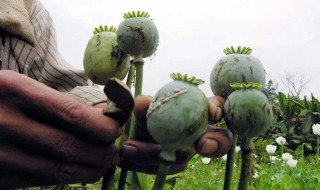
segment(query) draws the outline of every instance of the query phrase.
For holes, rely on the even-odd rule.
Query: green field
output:
[[[250,182],[249,189],[254,190],[320,190],[320,160],[316,155],[302,156],[300,151],[290,152],[297,161],[296,167],[291,167],[284,162],[281,158],[281,150],[279,150],[273,155],[279,160],[271,161],[270,156],[265,152],[261,151],[259,155],[257,151],[254,157],[253,168],[253,177]],[[190,162],[188,168],[184,171],[178,174],[169,176],[167,177],[168,183],[164,189],[187,190],[222,190],[223,186],[226,161],[222,158],[212,158],[210,164],[204,164],[199,156],[194,156]],[[240,157],[241,151],[236,154],[234,168],[232,189],[237,189],[238,179],[240,171]],[[101,181],[94,184],[87,184],[83,186],[79,184],[75,184],[66,186],[60,189],[68,189],[72,190],[79,189],[100,189],[101,185]],[[139,174],[141,181],[144,190],[150,190],[153,184],[154,176],[149,175]],[[117,171],[116,178],[118,177],[120,171]]]

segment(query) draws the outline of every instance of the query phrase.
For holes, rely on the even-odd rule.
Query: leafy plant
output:
[[[298,147],[303,144],[307,147],[315,147],[315,136],[311,132],[311,126],[316,123],[320,123],[320,102],[311,93],[311,100],[308,100],[305,96],[303,100],[295,96],[286,95],[282,92],[278,92],[278,101],[275,101],[274,108],[274,112],[277,117],[273,123],[272,127],[268,129],[268,130],[264,138],[275,138],[279,136],[284,136],[287,140],[287,147],[294,150]],[[313,148],[310,152],[310,148],[306,148],[307,153],[314,153]]]
[[[271,104],[276,104],[278,100],[278,85],[276,84],[274,84],[273,80],[268,80],[268,82],[267,82],[262,90],[262,92],[266,95],[268,99]]]
[[[299,101],[295,100],[290,100],[292,101],[298,106],[301,108],[301,111],[299,115],[302,119],[303,121],[303,125],[302,132],[305,133],[310,133],[311,127],[313,124],[320,123],[320,103],[318,99],[313,96],[313,94],[311,94],[311,100],[307,100],[306,95],[303,100]]]

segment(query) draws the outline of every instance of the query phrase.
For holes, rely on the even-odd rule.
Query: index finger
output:
[[[134,111],[136,117],[141,120],[146,120],[146,117],[147,111],[151,102],[152,102],[152,96],[142,95],[135,97],[134,102],[135,100],[135,104]]]
[[[196,143],[195,145],[197,153],[203,156],[208,157],[220,157],[224,155],[228,152],[232,145],[233,140],[233,136],[231,132],[227,129],[214,127],[208,127],[206,132],[202,135]]]
[[[213,96],[208,99],[209,105],[209,122],[213,124],[218,122],[221,121],[221,120],[223,116],[223,107],[225,103],[226,99],[222,97],[218,96]]]
[[[104,116],[102,109],[92,107],[72,98],[45,85],[23,75],[12,72],[4,72],[0,78],[1,88],[2,89],[0,93],[2,97],[8,99],[8,101],[3,101],[16,107],[30,117],[49,125],[53,124],[65,130],[77,132],[95,139],[105,141],[107,142],[112,141],[121,134],[122,130],[118,122],[109,117]]]

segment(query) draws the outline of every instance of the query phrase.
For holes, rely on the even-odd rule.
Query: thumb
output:
[[[134,107],[134,100],[132,96],[129,88],[120,80],[116,78],[111,78],[105,86],[104,89],[105,94],[107,95],[108,99],[112,101],[111,105],[108,105],[107,109],[105,109],[104,114],[105,115],[112,118],[116,120],[122,125],[127,121]]]

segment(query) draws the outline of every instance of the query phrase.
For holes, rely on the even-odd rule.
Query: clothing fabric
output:
[[[2,36],[0,32],[0,67],[1,69],[2,62],[2,58],[4,47],[5,40],[5,36],[4,35]]]
[[[92,105],[106,100],[106,97],[100,88],[92,83],[85,75],[84,71],[75,69],[62,58],[58,50],[56,38],[56,33],[52,18],[39,0],[1,0],[2,5],[6,4],[7,10],[3,6],[1,11],[9,11],[10,15],[20,15],[18,16],[10,16],[14,19],[9,24],[9,20],[4,21],[8,15],[0,14],[0,30],[4,30],[0,35],[1,42],[3,38],[4,44],[0,56],[2,61],[1,70],[12,70],[18,72],[47,85],[48,86],[62,92],[64,92],[84,102]],[[35,44],[29,43],[23,33],[17,34],[11,32],[10,25],[17,23],[19,19],[24,21],[28,20],[32,28],[26,29],[27,33],[31,31]],[[28,19],[21,19],[24,12],[27,12]],[[19,3],[25,5],[23,8],[19,7]],[[17,27],[22,27],[22,25],[14,25]],[[6,22],[6,26],[2,24]]]
[[[30,6],[34,0],[1,0],[0,3],[0,29],[4,30],[31,45],[35,45],[35,41],[33,33],[33,28],[29,20],[28,10]]]

